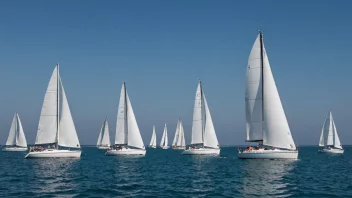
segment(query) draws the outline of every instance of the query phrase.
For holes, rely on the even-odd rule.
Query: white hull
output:
[[[81,154],[81,150],[63,150],[49,149],[45,149],[47,150],[39,151],[33,151],[28,153],[25,157],[26,158],[80,158]]]
[[[196,149],[190,149],[183,151],[182,155],[219,155],[220,153],[220,149],[208,148],[200,148]]]
[[[345,152],[344,151],[343,149],[339,149],[331,148],[329,149],[325,148],[322,150],[320,150],[320,152],[327,153],[337,153],[341,154]]]
[[[109,156],[124,155],[144,155],[146,154],[146,150],[139,149],[123,148],[119,150],[113,149],[114,150],[109,150],[104,154]]]
[[[27,147],[6,147],[1,150],[5,151],[27,151],[28,150]]]
[[[172,147],[172,149],[179,150],[185,150],[187,148],[185,147]]]
[[[169,149],[171,147],[167,146],[165,146],[160,148],[164,149]]]
[[[149,146],[149,148],[156,148],[156,146]]]
[[[262,149],[258,150],[244,151],[238,153],[238,158],[243,159],[297,159],[298,157],[298,152],[297,150],[293,151],[289,150],[279,150],[281,149],[267,150]]]
[[[97,146],[98,149],[105,149],[105,150],[111,147],[109,146]]]

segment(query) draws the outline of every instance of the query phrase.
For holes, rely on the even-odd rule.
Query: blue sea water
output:
[[[222,147],[220,156],[181,156],[181,150],[148,149],[145,157],[125,157],[105,156],[103,150],[99,150],[94,147],[83,147],[81,159],[24,159],[25,152],[0,152],[0,197],[352,197],[352,147],[345,147],[345,153],[341,155],[318,153],[318,147],[300,147],[299,160],[241,160],[237,158],[237,147]]]

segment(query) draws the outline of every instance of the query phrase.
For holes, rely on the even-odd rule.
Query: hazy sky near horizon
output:
[[[0,144],[5,144],[14,113],[19,113],[28,143],[32,144],[35,140],[40,112],[48,82],[56,63],[60,61],[60,71],[79,138],[81,144],[96,144],[99,130],[106,116],[109,122],[111,141],[115,136],[117,108],[122,81],[125,81],[141,133],[145,144],[149,143],[152,131],[152,124],[156,125],[158,144],[162,134],[164,123],[168,123],[169,142],[171,142],[175,131],[178,117],[183,120],[187,143],[190,142],[194,99],[198,78],[202,80],[205,93],[220,144],[245,144],[245,105],[244,100],[246,68],[249,54],[260,27],[263,29],[266,49],[288,121],[296,144],[318,144],[321,128],[329,110],[332,110],[342,144],[352,144],[352,134],[350,129],[352,92],[352,73],[350,57],[352,53],[351,25],[352,15],[352,2],[347,0],[335,1],[322,0],[302,1],[229,1],[189,0],[169,1],[157,0],[143,1],[92,1],[88,0],[74,1],[23,1],[0,1]]]

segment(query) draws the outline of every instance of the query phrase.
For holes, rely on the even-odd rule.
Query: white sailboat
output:
[[[175,134],[172,145],[172,149],[180,149],[184,150],[186,148],[185,141],[184,132],[182,124],[182,122],[179,118]]]
[[[125,83],[123,83],[121,90],[117,118],[116,133],[115,140],[115,144],[112,149],[107,149],[106,155],[145,155],[146,151],[144,145],[135,117],[130,100],[127,92]]]
[[[325,120],[324,123],[321,133],[319,144],[319,146],[324,146],[325,148],[320,152],[333,153],[344,153],[340,140],[338,136],[335,123],[331,111],[329,111],[328,115]]]
[[[250,146],[245,150],[239,150],[238,157],[241,158],[262,158],[273,159],[290,158],[297,159],[298,155],[298,151],[291,134],[290,130],[273,76],[266,51],[264,45],[262,32],[260,32],[256,39],[251,51],[248,62],[245,100],[246,106],[246,125],[247,135],[246,142],[258,142],[259,146],[254,149]]]
[[[168,140],[167,129],[166,123],[165,122],[164,130],[160,144],[160,147],[163,149],[167,149],[169,148],[168,144]]]
[[[149,146],[149,147],[154,148],[156,148],[157,144],[156,141],[157,143],[156,138],[155,126],[153,124],[153,131],[151,139]]]
[[[27,144],[26,140],[22,126],[18,113],[16,112],[13,118],[8,138],[6,142],[6,147],[2,150],[5,151],[26,151],[27,149]]]
[[[106,149],[110,148],[110,143],[109,130],[107,118],[106,118],[103,124],[102,124],[98,139],[97,144],[97,148],[100,149]]]
[[[75,127],[70,110],[62,82],[59,72],[59,65],[57,64],[50,79],[44,99],[39,121],[37,134],[34,148],[31,148],[29,153],[24,158],[37,158],[60,157],[80,158],[81,153],[80,146]]]
[[[187,150],[183,151],[182,155],[197,155],[208,154],[217,155],[220,153],[220,149],[219,145],[212,120],[209,108],[206,99],[205,95],[202,89],[201,81],[199,81],[196,93],[195,101],[194,106],[193,120],[192,129],[192,135],[191,146]]]

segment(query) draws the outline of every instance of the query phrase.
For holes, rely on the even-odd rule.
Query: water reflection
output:
[[[288,187],[289,183],[285,180],[285,176],[291,171],[292,171],[295,165],[295,161],[291,160],[244,160],[241,166],[243,177],[242,186],[237,187],[239,192],[245,197],[257,196],[266,197],[264,196],[271,197],[273,196],[278,197],[286,197],[291,195],[289,192]]]
[[[74,166],[79,161],[76,159],[63,159],[54,158],[50,159],[35,159],[31,160],[32,166],[33,171],[35,176],[35,181],[29,181],[35,184],[34,186],[38,189],[35,190],[42,195],[54,195],[59,193],[63,193],[67,192],[70,195],[69,191],[73,191],[76,187],[76,181],[72,181],[77,177],[75,174],[76,172]]]

